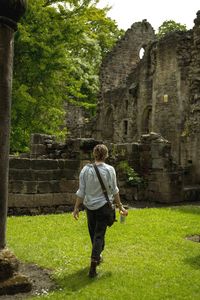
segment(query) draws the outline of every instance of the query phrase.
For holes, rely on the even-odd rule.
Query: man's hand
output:
[[[77,221],[79,217],[79,209],[77,208],[76,207],[72,213],[73,216]]]
[[[119,213],[124,216],[127,216],[128,214],[128,210],[126,210],[123,206],[119,209]]]

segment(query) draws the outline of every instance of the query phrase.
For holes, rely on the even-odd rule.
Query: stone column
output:
[[[14,33],[17,29],[17,22],[24,13],[26,8],[26,0],[0,0],[0,249],[4,249],[6,242],[6,228],[7,206],[8,190],[9,146],[10,119],[11,111],[11,100],[12,78],[13,56],[13,47]]]

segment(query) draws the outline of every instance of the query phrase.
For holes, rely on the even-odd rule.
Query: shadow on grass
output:
[[[98,276],[94,278],[88,278],[89,268],[87,267],[84,268],[79,270],[74,273],[67,275],[67,274],[63,276],[61,282],[60,282],[62,289],[66,289],[70,292],[75,292],[95,282],[112,276],[112,272],[106,272],[98,271]]]
[[[190,265],[195,269],[200,269],[200,255],[199,255],[195,257],[190,257],[185,259],[184,261],[185,263]]]

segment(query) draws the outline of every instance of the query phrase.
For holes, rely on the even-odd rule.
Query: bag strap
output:
[[[95,170],[101,186],[102,188],[103,193],[106,199],[110,206],[111,206],[111,203],[108,196],[106,188],[101,177],[100,173],[96,164],[94,163],[93,165]]]

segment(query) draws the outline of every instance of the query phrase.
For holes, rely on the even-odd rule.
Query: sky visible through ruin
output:
[[[151,24],[157,32],[159,26],[166,20],[173,20],[176,22],[187,25],[187,29],[191,29],[194,25],[193,20],[195,19],[197,11],[200,10],[200,0],[192,0],[188,1],[178,0],[166,0],[164,1],[156,0],[100,0],[98,7],[103,7],[107,5],[112,7],[108,15],[110,17],[116,21],[119,27],[125,30],[129,28],[135,22],[141,21],[145,18]]]

